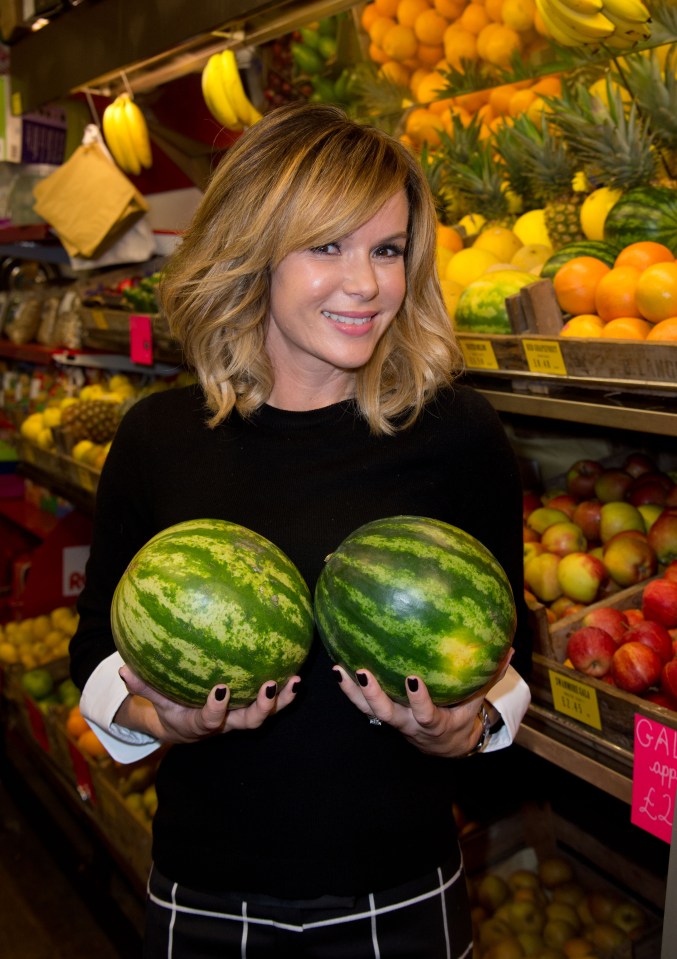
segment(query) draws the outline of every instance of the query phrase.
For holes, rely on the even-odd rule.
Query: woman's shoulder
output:
[[[487,398],[476,389],[468,384],[457,381],[447,387],[442,388],[426,406],[425,411],[427,415],[435,417],[451,417],[457,419],[469,416],[492,420],[497,419],[496,411]]]

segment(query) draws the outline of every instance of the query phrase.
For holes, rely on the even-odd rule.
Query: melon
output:
[[[513,332],[505,302],[506,298],[518,292],[524,287],[537,281],[538,277],[531,273],[516,269],[505,269],[495,272],[488,272],[467,285],[458,298],[454,319],[454,327],[461,332],[500,334],[509,334]]]
[[[435,704],[456,704],[479,690],[494,677],[510,647],[516,626],[516,611],[512,590],[505,572],[490,550],[472,535],[450,524],[426,517],[405,515],[384,518],[365,524],[348,536],[327,559],[317,583],[314,602],[317,628],[331,658],[352,673],[361,668],[369,669],[391,699],[406,704],[405,680],[412,674],[423,679]]]
[[[202,706],[214,685],[225,683],[231,691],[230,705],[237,708],[253,702],[261,685],[269,680],[282,684],[298,671],[308,654],[314,631],[312,601],[309,589],[295,565],[275,544],[253,531],[225,520],[199,519],[178,523],[154,535],[134,556],[116,586],[111,608],[111,624],[115,645],[124,661],[147,683],[175,702],[190,706]]]

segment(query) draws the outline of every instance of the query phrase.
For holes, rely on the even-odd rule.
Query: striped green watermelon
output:
[[[506,298],[516,293],[525,286],[536,281],[538,277],[525,271],[505,269],[486,273],[466,286],[459,297],[454,318],[454,325],[457,330],[463,332],[497,334],[509,334],[513,332],[505,303]]]
[[[599,240],[585,240],[583,241],[575,241],[565,245],[558,250],[544,263],[540,274],[540,278],[552,279],[559,269],[563,265],[571,259],[581,256],[590,256],[601,260],[612,268],[620,248],[608,242]]]
[[[406,704],[405,681],[410,674],[422,678],[436,704],[450,704],[463,700],[484,686],[493,676],[511,645],[516,625],[516,612],[512,591],[505,573],[491,552],[472,535],[442,521],[416,516],[394,516],[368,523],[349,535],[328,558],[317,582],[314,604],[319,633],[331,657],[351,672],[363,667],[371,671],[390,698]]]
[[[169,698],[186,705],[201,706],[214,685],[224,683],[230,687],[232,706],[243,706],[253,701],[264,681],[284,682],[297,672],[307,655],[313,635],[313,613],[310,591],[293,562],[269,540],[237,524],[221,520],[199,519],[176,524],[155,535],[136,553],[118,583],[111,606],[111,626],[118,653],[142,679]]]
[[[624,193],[608,213],[604,225],[604,239],[620,247],[641,241],[655,241],[665,245],[677,256],[677,191],[667,187],[651,186],[633,188]]]

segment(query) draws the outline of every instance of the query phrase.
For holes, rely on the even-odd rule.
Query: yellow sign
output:
[[[94,323],[96,327],[102,330],[108,329],[108,325],[104,315],[103,311],[94,309],[91,312]]]
[[[489,341],[463,338],[460,342],[461,347],[467,367],[483,369],[499,370],[499,366],[495,354],[492,343]]]
[[[530,372],[566,376],[567,370],[562,355],[560,345],[556,340],[545,340],[523,339],[522,342],[526,360]]]
[[[593,687],[557,672],[550,670],[549,675],[553,698],[553,703],[555,710],[569,717],[601,731],[602,727],[596,691]]]

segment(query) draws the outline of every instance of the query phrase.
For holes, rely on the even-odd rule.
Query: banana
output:
[[[603,5],[603,0],[569,0],[568,5],[571,10],[579,13],[588,15],[597,13],[602,11]]]
[[[642,0],[603,0],[604,12],[609,17],[614,16],[619,18],[623,21],[635,21],[644,23],[650,20],[651,14]]]
[[[572,30],[565,25],[553,10],[548,0],[535,0],[536,7],[542,19],[549,36],[560,45],[566,47],[580,47],[592,41],[583,37],[579,33]]]
[[[206,63],[201,76],[202,93],[208,108],[219,123],[231,130],[240,130],[242,126],[227,93],[221,55],[213,54]]]
[[[141,164],[134,150],[133,144],[123,117],[121,117],[120,110],[121,105],[120,98],[116,98],[112,103],[107,106],[104,112],[102,121],[104,135],[109,149],[119,167],[126,173],[137,175],[141,172]]]
[[[232,49],[225,49],[221,55],[223,65],[225,84],[232,104],[239,120],[246,126],[251,126],[262,117],[248,98],[244,90],[240,76],[235,55]]]
[[[145,117],[135,102],[126,94],[120,95],[121,104],[119,110],[120,123],[125,122],[136,155],[142,167],[149,170],[152,165],[152,153],[149,135]]]
[[[601,40],[613,34],[615,28],[613,22],[601,12],[585,15],[571,9],[566,0],[545,0],[551,19],[559,26],[565,30],[579,35],[583,43],[589,40]]]
[[[651,35],[651,28],[648,22],[635,20],[628,20],[617,16],[616,14],[609,12],[607,16],[614,26],[614,36],[621,37],[634,43],[649,39]]]

